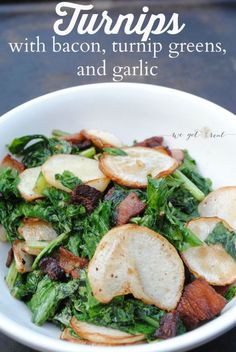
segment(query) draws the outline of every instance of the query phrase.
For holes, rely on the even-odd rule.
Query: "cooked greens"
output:
[[[17,187],[19,182],[19,175],[17,171],[13,169],[9,168],[0,168],[0,190],[1,198],[9,199],[10,198],[15,197],[19,197],[19,192]]]
[[[18,188],[20,179],[18,170],[4,166],[0,168],[0,223],[5,229],[8,241],[11,245],[20,239],[26,245],[23,249],[33,258],[30,272],[18,272],[16,259],[12,258],[6,280],[11,294],[16,298],[25,302],[32,313],[32,320],[36,325],[41,325],[48,321],[55,323],[63,329],[68,328],[71,335],[77,337],[70,324],[71,318],[75,317],[80,321],[120,330],[132,334],[144,334],[147,341],[155,340],[155,332],[160,326],[161,319],[167,314],[164,310],[135,298],[131,294],[117,296],[108,303],[101,303],[94,297],[88,278],[86,264],[92,259],[98,245],[106,233],[117,225],[117,217],[121,215],[125,206],[132,207],[132,203],[125,204],[124,200],[141,202],[142,210],[133,214],[129,223],[147,227],[163,236],[180,252],[192,247],[203,244],[195,234],[186,227],[186,223],[199,216],[198,205],[211,190],[211,181],[200,176],[196,163],[185,150],[184,159],[180,165],[172,158],[172,165],[177,165],[160,177],[151,177],[149,172],[145,176],[145,186],[130,186],[116,178],[112,178],[109,173],[101,174],[100,157],[130,156],[127,151],[112,144],[101,150],[97,148],[88,137],[82,137],[83,133],[78,135],[78,144],[74,134],[71,142],[69,133],[54,129],[51,138],[38,134],[15,138],[8,147],[10,152],[20,158],[26,169],[43,165],[54,154],[79,154],[85,162],[97,163],[96,175],[100,175],[100,179],[90,179],[91,184],[83,179],[89,176],[81,167],[81,178],[74,175],[72,171],[66,168],[61,174],[55,173],[55,179],[61,183],[68,192],[56,188],[44,176],[42,168],[32,190],[42,197],[31,202],[24,200]],[[39,219],[49,223],[55,230],[58,236],[50,242],[44,241],[40,238],[24,241],[18,229],[26,218]],[[219,223],[207,238],[206,244],[221,244],[236,261],[236,234],[225,227],[223,223]],[[42,269],[42,262],[49,261],[49,270],[55,270],[50,265],[50,261],[59,266],[63,274],[60,278],[55,279]],[[87,211],[88,191],[87,187],[95,187],[99,197],[91,212]],[[152,139],[160,145],[162,138],[153,137],[140,144],[146,146],[144,153],[149,149],[153,154]],[[76,189],[82,187],[83,201],[76,202],[72,199]],[[186,332],[186,328],[182,320],[178,319],[176,335]],[[235,295],[236,291],[233,285],[226,293],[226,299],[232,299]],[[142,168],[144,162],[135,160],[135,165]],[[132,164],[127,166],[127,170],[132,169]],[[169,153],[163,155],[170,159]],[[94,197],[92,191],[89,197]],[[93,161],[84,158],[93,158]],[[100,139],[103,134],[98,134]]]
[[[229,301],[233,299],[236,295],[236,285],[234,285],[230,287],[227,291],[225,295],[225,298]]]
[[[122,296],[114,298],[110,304],[102,304],[93,297],[89,283],[86,275],[83,271],[81,274],[80,285],[78,293],[78,297],[74,300],[75,315],[78,320],[85,321],[95,324],[115,328],[131,333],[144,333],[147,337],[152,338],[155,331],[159,326],[160,320],[165,313],[163,310],[161,310],[154,306],[145,304],[143,302],[128,296]]]
[[[132,219],[133,222],[143,226],[146,226],[162,234],[180,251],[187,249],[188,247],[201,245],[202,242],[189,230],[183,225],[188,221],[197,215],[197,207],[198,203],[193,196],[183,188],[181,181],[170,176],[166,178],[157,180],[149,177],[147,191],[147,207],[143,216],[143,217]],[[180,197],[182,197],[182,202],[180,201]]]
[[[211,233],[210,233],[205,241],[208,244],[221,244],[229,255],[231,255],[234,259],[236,262],[236,233],[233,231],[231,231],[227,228],[226,228],[222,222],[219,222],[215,227]]]
[[[82,182],[82,181],[71,172],[66,170],[65,170],[62,175],[60,174],[56,174],[55,177],[56,180],[60,181],[61,184],[65,187],[72,190],[77,186],[83,183]]]

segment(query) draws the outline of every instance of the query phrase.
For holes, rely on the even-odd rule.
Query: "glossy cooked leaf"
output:
[[[236,295],[236,285],[232,286],[227,290],[227,291],[225,295],[225,298],[229,301],[233,299]]]
[[[92,323],[102,326],[111,327],[130,333],[144,333],[149,338],[153,338],[153,335],[160,322],[161,317],[165,314],[165,312],[152,305],[145,305],[142,301],[135,299],[130,296],[121,296],[114,298],[109,304],[102,304],[96,300],[92,294],[91,289],[86,274],[82,270],[81,274],[79,292],[79,297],[74,301],[75,313],[78,320],[86,321]]]
[[[14,197],[20,197],[20,194],[17,187],[19,183],[20,179],[19,178],[19,174],[15,169],[7,168],[0,168],[0,194],[6,199],[8,199]]]
[[[14,139],[8,148],[11,153],[19,155],[23,157],[22,161],[27,168],[40,166],[51,156],[55,154],[68,154],[72,152],[72,148],[71,144],[66,141],[55,138],[48,138],[42,135],[30,135]]]
[[[71,308],[69,304],[68,304],[57,313],[55,315],[53,318],[53,321],[60,324],[60,325],[64,327],[68,327],[70,326],[70,322],[73,315],[72,312]]]
[[[121,149],[117,148],[107,147],[108,148],[104,148],[103,151],[111,155],[127,156],[128,154],[124,151]]]
[[[56,180],[60,181],[61,184],[71,190],[75,189],[78,185],[82,184],[82,181],[76,176],[71,172],[66,170],[62,173],[64,174],[56,174],[55,176]]]
[[[0,200],[0,224],[2,224],[6,232],[7,236],[7,239],[11,244],[15,239],[19,239],[18,227],[20,226],[21,220],[23,216],[21,211],[20,208],[20,204],[22,203],[17,203],[15,204],[11,202],[4,200]]]
[[[10,144],[8,147],[9,151],[13,154],[17,154],[21,155],[24,152],[25,148],[29,142],[31,142],[34,140],[40,140],[44,142],[45,144],[48,143],[48,139],[43,135],[37,134],[33,135],[31,135],[23,136],[19,138],[15,138]]]
[[[79,224],[79,228],[82,234],[82,238],[83,244],[80,246],[82,250],[82,256],[91,259],[95,252],[97,244],[98,244],[103,236],[109,231],[112,212],[111,203],[109,202],[103,202],[97,207],[91,215],[85,218],[83,222]]]
[[[42,277],[42,272],[38,270],[34,270],[34,271],[24,275],[18,274],[18,276],[12,288],[11,293],[14,297],[21,300],[25,300],[28,299],[36,292],[38,284],[41,281]]]
[[[182,187],[182,182],[170,176],[163,179],[157,179],[148,178],[147,197],[147,207],[144,213],[144,216],[140,218],[135,218],[132,222],[142,226],[146,226],[158,232],[168,239],[179,251],[185,250],[187,248],[193,246],[197,246],[202,243],[191,231],[185,228],[184,224],[196,215],[198,202],[194,200],[190,193],[183,188]]]
[[[36,258],[33,263],[32,268],[33,270],[36,269],[40,261],[46,254],[49,255],[54,249],[62,244],[68,237],[68,233],[64,233],[62,234],[48,244],[40,253]]]
[[[215,226],[214,230],[210,233],[205,241],[208,244],[221,244],[224,248],[227,253],[233,257],[236,262],[236,234],[234,231],[230,231],[228,228],[227,229],[221,221],[220,223],[219,223]]]
[[[192,158],[186,150],[185,153],[184,151],[185,157],[183,163],[180,165],[179,170],[195,184],[206,196],[211,190],[212,183],[210,179],[202,177],[198,171],[196,162]]]
[[[59,303],[65,298],[72,297],[74,293],[78,288],[79,284],[79,280],[72,280],[67,283],[60,283],[50,280],[46,275],[39,283],[36,292],[32,297],[28,304],[29,307],[32,313],[32,321],[37,325],[41,325],[49,319],[52,319],[55,314],[57,308]]]

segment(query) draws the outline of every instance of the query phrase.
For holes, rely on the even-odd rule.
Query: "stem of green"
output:
[[[80,155],[88,158],[93,158],[93,157],[96,153],[96,151],[94,147],[90,147],[92,148],[89,148],[79,153]]]
[[[33,250],[35,249],[42,250],[48,246],[50,242],[48,241],[37,241],[29,242],[31,241],[26,241],[26,245],[29,249],[33,249]]]
[[[50,187],[50,186],[43,175],[41,171],[36,181],[36,183],[33,189],[34,192],[38,194],[42,195],[44,190],[49,187]]]
[[[140,314],[140,318],[144,321],[148,323],[150,325],[156,328],[160,327],[158,326],[160,325],[158,321],[152,318],[142,314]]]
[[[62,137],[70,135],[68,132],[66,132],[56,129],[55,128],[52,132],[52,136],[56,138]]]
[[[50,253],[54,250],[54,248],[58,246],[68,237],[69,233],[63,233],[54,240],[49,243],[40,253],[36,258],[32,266],[32,270],[35,270],[38,265],[38,264],[45,254],[49,254]]]
[[[174,177],[179,180],[183,182],[183,185],[193,196],[195,198],[199,201],[201,201],[205,198],[205,194],[188,178],[179,170],[176,170],[173,174]]]
[[[15,260],[13,260],[11,264],[6,277],[5,280],[10,291],[12,290],[16,281],[18,274],[18,270],[17,272]]]

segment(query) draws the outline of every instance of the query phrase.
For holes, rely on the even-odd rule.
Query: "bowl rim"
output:
[[[108,87],[112,89],[119,87],[128,87],[132,88],[132,86],[141,89],[161,90],[179,95],[184,95],[189,98],[196,99],[200,101],[205,104],[210,105],[215,108],[228,115],[227,118],[230,117],[235,120],[236,115],[232,112],[221,106],[207,99],[185,91],[174,88],[172,88],[162,85],[149,84],[145,83],[135,82],[104,82],[100,83],[96,83],[79,85],[57,90],[49,93],[38,96],[23,103],[15,107],[4,113],[0,117],[0,125],[7,119],[12,115],[21,111],[27,108],[36,103],[36,104],[44,101],[48,99],[66,94],[72,93],[76,91],[85,90],[89,90],[98,87],[102,89]]]
[[[105,350],[107,351],[124,352],[124,347],[128,351],[143,352],[166,351],[170,352],[175,351],[184,351],[196,347],[213,339],[227,331],[231,328],[236,325],[236,306],[230,307],[226,312],[213,320],[194,330],[168,340],[146,344],[115,347],[97,346],[90,346],[82,345],[81,351],[101,352]],[[14,108],[4,114],[0,118],[0,130],[2,125],[9,119],[16,118],[18,113],[36,104],[40,104],[49,99],[58,97],[69,94],[76,91],[96,89],[96,87],[113,89],[119,87],[119,89],[123,87],[134,87],[140,89],[150,89],[157,92],[161,90],[177,95],[186,96],[186,98],[196,99],[203,103],[211,106],[219,110],[227,116],[223,117],[233,119],[236,124],[235,115],[231,112],[220,106],[206,99],[180,90],[163,86],[139,83],[123,82],[112,83],[111,81],[104,83],[98,83],[75,86],[59,90],[37,97]],[[29,327],[24,327],[19,323],[8,318],[4,313],[0,312],[0,329],[4,334],[25,345],[29,346],[38,350],[64,352],[78,352],[80,349],[79,345],[70,343],[56,338],[47,336],[42,333],[34,331]]]

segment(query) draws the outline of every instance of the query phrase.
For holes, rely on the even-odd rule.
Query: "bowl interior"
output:
[[[200,98],[178,91],[161,87],[137,84],[101,84],[71,88],[41,97],[25,104],[0,117],[0,157],[6,153],[6,146],[13,138],[23,135],[34,133],[43,133],[49,135],[52,129],[59,129],[71,132],[76,132],[83,128],[96,128],[112,132],[129,144],[135,139],[139,140],[155,135],[160,135],[165,137],[166,144],[172,147],[186,148],[197,161],[202,175],[212,178],[214,187],[235,185],[236,165],[233,161],[235,157],[236,141],[236,124],[234,115],[220,107]],[[95,347],[76,346],[57,340],[60,332],[54,327],[49,324],[39,328],[31,323],[31,315],[24,304],[13,299],[10,295],[4,281],[4,277],[6,273],[5,262],[8,245],[0,244],[0,252],[2,260],[0,264],[0,288],[1,292],[0,311],[0,328],[13,337],[33,347],[47,351],[74,351],[95,350]],[[142,346],[115,348],[117,350],[129,349],[133,351],[170,351],[187,349],[208,340],[214,336],[223,332],[235,323],[236,302],[232,302],[226,308],[221,317],[209,323],[205,326],[183,336],[175,338],[176,343],[169,341]]]

